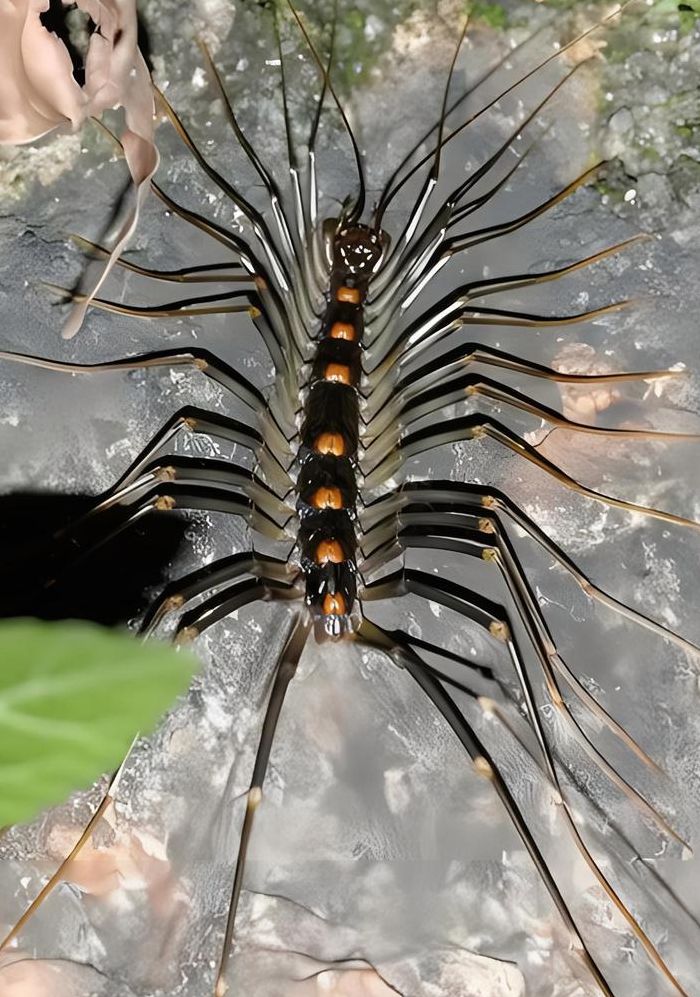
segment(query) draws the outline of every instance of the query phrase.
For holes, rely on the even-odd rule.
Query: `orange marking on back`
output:
[[[345,302],[353,304],[360,304],[361,296],[359,289],[345,286],[342,286],[337,289],[336,297],[339,302]]]
[[[341,593],[334,593],[336,594],[327,593],[323,600],[322,607],[324,615],[345,615],[347,611],[346,603],[345,599]]]
[[[329,363],[326,367],[324,374],[324,379],[328,381],[338,382],[347,385],[351,384],[351,375],[350,368],[346,365],[335,363]]]
[[[343,456],[346,450],[345,441],[341,434],[333,432],[324,432],[319,435],[314,444],[314,450],[319,453],[324,454],[331,454],[337,457]]]
[[[316,549],[315,559],[316,563],[320,565],[328,563],[342,563],[346,558],[341,544],[335,539],[322,540]]]
[[[314,508],[321,509],[339,509],[343,508],[343,503],[342,494],[339,488],[333,487],[319,487],[312,497],[310,503]]]
[[[349,341],[353,341],[356,337],[354,326],[352,324],[343,322],[334,322],[329,333],[331,338]]]

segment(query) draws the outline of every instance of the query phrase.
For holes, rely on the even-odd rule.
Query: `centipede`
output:
[[[574,177],[561,154],[545,195],[537,188],[567,95],[597,59],[596,43],[649,9],[633,1],[581,24],[556,16],[495,56],[479,57],[479,23],[450,5],[424,105],[408,119],[397,78],[410,88],[400,61],[372,111],[371,84],[348,85],[347,25],[364,7],[238,0],[235,24],[253,26],[268,118],[261,122],[254,93],[242,93],[227,50],[198,39],[198,84],[216,104],[206,127],[178,110],[178,85],[156,88],[164,164],[152,183],[151,210],[175,235],[127,250],[90,308],[81,336],[42,355],[7,348],[0,362],[10,378],[32,374],[47,400],[57,381],[92,385],[89,403],[99,412],[102,383],[138,392],[165,384],[167,417],[143,418],[120,474],[52,537],[44,574],[52,579],[134,532],[148,545],[150,524],[177,518],[196,538],[131,623],[140,638],[191,646],[206,663],[182,715],[177,709],[151,741],[135,747],[118,775],[81,799],[82,835],[51,875],[35,870],[12,886],[15,916],[2,945],[82,972],[70,993],[215,995],[337,993],[427,995],[697,995],[700,922],[677,869],[692,852],[692,823],[657,752],[652,702],[681,674],[692,684],[700,652],[682,621],[635,596],[630,575],[605,563],[605,552],[690,543],[700,524],[658,481],[657,467],[690,456],[700,437],[691,423],[655,422],[655,401],[691,372],[661,348],[647,365],[630,363],[640,300],[626,293],[627,265],[644,257],[655,236],[619,222],[619,239],[605,244],[563,214],[590,193],[609,164],[589,159]],[[127,893],[69,886],[82,852],[116,844],[131,840]],[[109,255],[98,237],[76,234],[72,245],[93,261]],[[585,343],[615,345],[596,366]],[[103,128],[99,138],[118,160],[118,141]],[[175,142],[180,144],[177,173],[166,165]],[[421,9],[411,15],[429,26],[438,14]]]

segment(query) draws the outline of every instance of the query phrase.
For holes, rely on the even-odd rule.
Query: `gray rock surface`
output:
[[[347,986],[389,986],[407,997],[586,997],[597,993],[530,860],[490,789],[407,676],[382,654],[352,646],[309,646],[284,710],[253,844],[228,992],[270,997],[344,991],[323,970],[355,972],[374,966],[378,976],[344,978]],[[507,190],[485,212],[486,223],[525,211],[603,155],[614,159],[606,176],[522,231],[454,261],[438,276],[425,301],[474,276],[546,270],[645,231],[651,240],[561,282],[512,294],[512,307],[556,314],[633,296],[634,307],[587,324],[555,330],[482,329],[486,341],[543,363],[582,362],[582,369],[649,369],[685,364],[687,376],[620,388],[620,396],[593,400],[597,424],[698,432],[697,318],[700,308],[696,68],[700,30],[676,31],[663,9],[655,16],[643,5],[629,10],[598,59],[583,69],[528,133],[541,139]],[[69,882],[60,886],[21,935],[22,963],[14,950],[0,967],[0,995],[203,996],[212,992],[244,803],[270,671],[289,625],[289,610],[265,604],[221,623],[196,642],[202,672],[153,737],[139,741],[129,760],[114,811]],[[81,136],[55,136],[32,149],[4,151],[0,171],[2,348],[87,363],[196,342],[241,365],[261,387],[274,377],[262,345],[243,317],[142,321],[92,311],[78,338],[67,345],[58,335],[63,314],[39,281],[72,286],[82,270],[81,256],[65,239],[69,230],[100,239],[127,173],[103,135],[89,126]],[[593,601],[542,551],[522,537],[516,542],[561,654],[581,681],[665,769],[667,779],[647,770],[574,704],[574,714],[611,762],[691,840],[700,815],[698,661]],[[170,415],[186,403],[240,415],[228,397],[196,374],[166,371],[76,378],[0,363],[2,487],[97,492],[109,486]],[[619,599],[700,644],[696,596],[697,532],[583,499],[488,439],[444,447],[405,467],[404,472],[489,483],[508,492],[595,581]],[[194,139],[262,205],[265,196],[226,132],[220,106],[208,87],[195,36],[208,40],[255,145],[284,173],[283,127],[274,46],[256,5],[219,0],[150,0],[143,8],[157,81],[192,128]],[[434,121],[457,27],[456,3],[422,4],[410,17],[405,5],[375,4],[341,11],[336,72],[368,158],[370,188],[376,189],[417,134]],[[665,837],[603,776],[540,689],[543,723],[561,753],[563,776],[593,852],[692,997],[698,997],[698,862]],[[533,755],[464,696],[457,700],[502,767],[615,994],[665,997],[676,992],[651,963],[571,842],[522,717],[512,714]],[[558,430],[544,438],[539,419],[510,411],[508,421],[575,477],[602,491],[699,520],[697,445],[614,440]],[[105,788],[103,782],[25,827],[0,837],[0,929],[14,921],[67,850]],[[576,4],[573,12],[521,1],[505,4],[506,30],[478,22],[458,66],[462,84],[552,16],[561,35],[601,14],[601,4]],[[407,598],[376,613],[492,667],[515,690],[514,671],[501,645],[439,609]],[[166,268],[217,257],[215,248],[151,200],[133,244],[133,259]],[[444,168],[453,184],[486,155],[558,76],[548,72],[452,143]],[[240,230],[240,218],[206,182],[166,125],[161,127],[162,183],[184,203]],[[248,544],[244,525],[221,514],[190,515],[186,546],[170,569],[173,578]],[[319,159],[326,204],[346,194],[354,174],[335,114],[324,119]],[[289,30],[283,43],[291,65],[292,114],[303,136],[313,102],[313,65]],[[497,601],[506,599],[496,573],[442,557],[443,571]],[[481,91],[492,96],[554,36],[546,29]],[[122,273],[109,286],[116,300],[163,300],[168,295]],[[546,383],[537,396],[550,405],[587,405]],[[214,441],[195,435],[176,446],[216,453]]]

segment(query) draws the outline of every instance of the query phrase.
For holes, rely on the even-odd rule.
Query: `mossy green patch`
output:
[[[485,23],[496,29],[505,29],[508,25],[508,14],[504,7],[499,3],[487,2],[482,2],[482,0],[473,0],[475,1],[467,4],[467,10],[472,21]]]

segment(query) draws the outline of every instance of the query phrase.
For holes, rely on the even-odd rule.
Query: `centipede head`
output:
[[[389,245],[389,236],[385,231],[378,231],[363,224],[347,224],[341,219],[326,219],[323,226],[324,240],[329,266],[346,275],[359,279],[368,279],[377,271]]]

